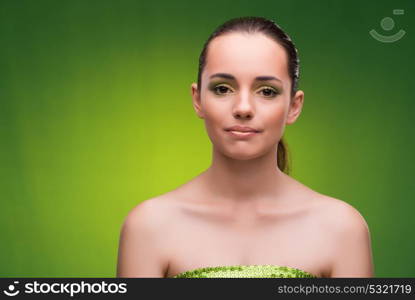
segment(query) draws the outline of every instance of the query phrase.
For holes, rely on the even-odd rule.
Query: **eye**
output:
[[[226,94],[228,90],[230,90],[227,86],[223,85],[218,85],[211,90],[213,90],[215,94],[220,95]]]
[[[268,87],[264,88],[259,91],[264,93],[262,93],[265,97],[269,98],[272,98],[278,95],[279,93],[279,92],[272,88]]]

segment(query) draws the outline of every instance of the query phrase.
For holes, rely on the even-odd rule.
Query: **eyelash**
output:
[[[279,96],[279,92],[277,91],[273,88],[269,87],[266,87],[261,90],[261,91],[268,90],[272,91],[272,96],[264,96],[267,98],[272,98],[277,96],[278,94]],[[218,88],[223,87],[227,88],[229,91],[229,88],[227,86],[223,85],[218,85],[214,87],[213,86],[212,90],[215,94],[219,95],[223,95],[227,93],[218,93],[217,90]]]

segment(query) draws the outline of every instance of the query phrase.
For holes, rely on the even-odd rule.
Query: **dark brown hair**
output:
[[[209,45],[212,40],[217,37],[224,34],[233,32],[256,33],[262,33],[271,38],[284,48],[288,57],[288,72],[291,79],[291,97],[293,97],[298,88],[299,72],[299,59],[297,49],[289,36],[274,22],[262,17],[256,17],[248,16],[244,17],[234,18],[227,21],[215,29],[215,30],[209,37],[205,43],[199,58],[198,81],[198,90],[200,95],[201,83],[201,75],[205,67],[208,48]],[[289,173],[289,165],[288,148],[282,137],[278,143],[277,154],[277,164],[279,169],[287,174]]]

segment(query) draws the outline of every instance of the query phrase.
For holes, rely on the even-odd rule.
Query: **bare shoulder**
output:
[[[132,208],[128,213],[125,219],[125,222],[136,225],[142,225],[147,226],[156,225],[163,220],[162,216],[165,211],[166,202],[164,198],[160,196],[148,199],[141,202]]]
[[[372,277],[374,272],[371,245],[370,231],[367,222],[360,212],[354,207],[345,201],[323,195],[319,200],[319,202],[316,207],[318,212],[314,215],[318,216],[318,231],[322,233],[325,247],[324,252],[329,263],[328,277]]]
[[[167,216],[168,204],[166,197],[159,196],[143,201],[131,209],[125,218],[121,227],[117,269],[117,277],[164,277],[168,266],[168,247],[166,247],[165,236],[169,219]]]
[[[169,220],[171,220],[174,214],[175,209],[175,197],[170,193],[166,193],[143,201],[138,204],[130,210],[124,220],[123,226],[127,226],[137,229],[135,230],[146,231],[155,235],[160,230],[164,231],[166,226],[168,225]]]
[[[318,216],[321,223],[320,224],[326,227],[331,229],[331,231],[336,231],[336,234],[343,233],[363,232],[368,231],[368,226],[366,220],[358,210],[350,204],[345,201],[324,195],[320,194],[316,201],[316,205],[315,207],[318,212],[316,215]]]
[[[304,205],[310,209],[310,215],[313,219],[313,223],[323,226],[325,228],[330,228],[342,232],[359,230],[364,231],[368,228],[366,221],[360,212],[350,204],[345,201],[319,193],[308,187],[296,180],[289,178],[295,187],[295,191],[301,191],[300,194],[303,195],[302,199],[307,199],[303,202],[308,204]]]

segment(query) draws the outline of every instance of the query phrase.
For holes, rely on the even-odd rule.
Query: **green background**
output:
[[[272,18],[289,33],[299,50],[301,62],[300,88],[306,92],[302,115],[296,123],[288,127],[285,134],[292,155],[293,177],[319,192],[346,201],[358,209],[367,221],[371,232],[376,277],[415,277],[414,159],[415,147],[412,118],[415,111],[414,70],[414,1],[212,1],[6,1],[0,3],[0,228],[1,238],[0,277],[115,277],[120,226],[126,214],[141,201],[168,191],[189,180],[210,166],[211,146],[201,119],[197,118],[191,105],[190,84],[196,80],[198,59],[203,43],[214,29],[229,18],[250,15]],[[371,28],[388,35],[404,28],[406,35],[396,43],[380,43],[368,35]],[[379,20],[388,16],[395,20],[395,28],[388,33],[381,29]],[[392,9],[405,9],[405,15],[393,16]]]

